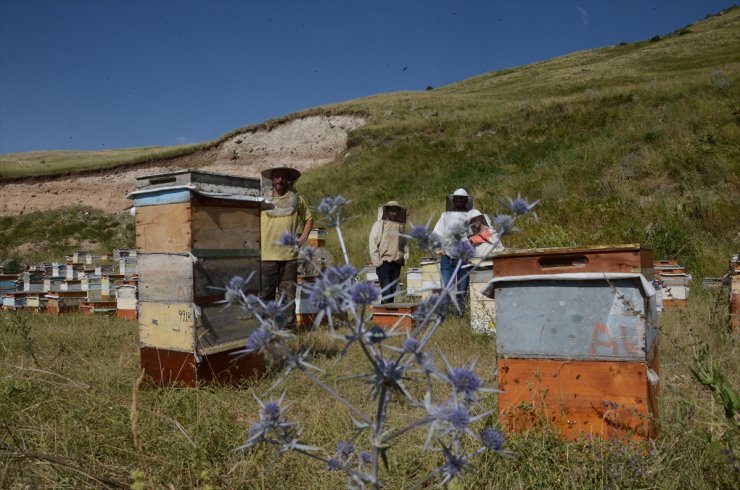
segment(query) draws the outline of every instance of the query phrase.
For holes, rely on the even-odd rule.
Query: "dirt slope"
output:
[[[262,170],[276,164],[287,164],[303,171],[331,161],[345,154],[348,132],[365,124],[366,118],[349,115],[318,115],[287,121],[274,126],[267,130],[262,129],[252,132],[243,132],[226,139],[210,150],[150,165],[139,165],[86,174],[20,182],[0,184],[0,215],[14,215],[77,204],[84,204],[110,212],[122,212],[132,206],[126,195],[134,190],[136,176],[160,173],[182,168],[197,168],[201,170],[244,176],[258,177]]]

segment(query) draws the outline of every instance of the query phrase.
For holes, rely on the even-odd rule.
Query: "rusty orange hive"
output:
[[[643,274],[645,267],[653,262],[649,250],[636,246],[619,245],[612,250],[608,247],[528,250],[501,254],[493,259],[494,271],[506,271],[512,275],[495,277],[485,293],[496,298],[497,356],[500,394],[499,405],[501,421],[509,430],[520,431],[536,426],[539,421],[550,424],[568,438],[589,437],[642,439],[657,436],[659,373],[657,319],[654,290]]]

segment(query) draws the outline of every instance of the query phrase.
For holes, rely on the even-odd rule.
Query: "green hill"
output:
[[[314,204],[323,196],[341,194],[352,200],[351,212],[357,217],[346,225],[351,257],[357,264],[365,261],[365,241],[377,204],[396,198],[410,207],[410,219],[418,224],[441,212],[445,194],[458,187],[469,188],[483,212],[497,213],[510,195],[542,200],[537,209],[539,220],[529,222],[505,244],[510,247],[562,246],[638,242],[653,248],[656,259],[675,258],[699,275],[719,275],[725,270],[730,254],[740,249],[740,56],[740,9],[734,8],[672,33],[645,41],[580,52],[517,68],[488,73],[444,87],[423,91],[376,95],[290,115],[286,119],[318,112],[360,112],[371,116],[367,125],[350,133],[346,157],[307,173],[298,185]],[[236,130],[218,139],[188,148],[111,150],[88,155],[86,166],[112,166],[157,160],[156,152],[185,154],[206,149],[240,130]],[[25,153],[0,157],[0,176],[21,176],[17,162]],[[75,170],[62,152],[43,156],[57,165],[52,173]],[[26,173],[38,172],[29,162]],[[10,227],[14,218],[4,218]]]

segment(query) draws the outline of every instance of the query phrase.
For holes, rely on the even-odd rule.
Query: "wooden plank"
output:
[[[638,244],[600,246],[569,248],[533,249],[505,251],[499,253],[492,258],[494,273],[496,277],[530,275],[572,273],[583,272],[608,272],[641,273],[649,280],[654,279],[652,252],[648,249],[643,248]]]
[[[148,206],[137,208],[136,217],[136,246],[139,252],[180,253],[189,253],[192,248],[192,234],[191,225],[192,221],[191,210],[191,204],[189,203],[171,204],[156,206]]]
[[[159,253],[140,253],[138,257],[139,280],[138,285],[138,294],[140,301],[157,301],[191,303],[194,298],[194,279],[193,275],[194,267],[190,255]]]
[[[222,205],[203,206],[199,201],[193,208],[192,220],[193,238],[193,249],[242,249],[259,251],[260,247],[260,207],[254,203],[247,203],[242,207],[234,207]]]
[[[216,305],[200,307],[191,303],[166,303],[140,301],[139,306],[139,319],[140,341],[142,346],[190,352],[203,352],[212,353],[231,348],[235,345],[242,345],[258,324],[245,309],[237,307],[224,307],[224,305]]]
[[[623,438],[640,439],[657,436],[658,430],[657,400],[660,386],[649,382],[647,363],[619,362],[598,362],[540,359],[498,359],[499,389],[504,390],[499,396],[500,419],[508,430],[517,432],[532,428],[538,420],[545,420],[571,440],[588,435],[606,438]],[[653,369],[657,372],[658,365],[656,355]]]
[[[139,257],[139,297],[141,301],[195,302],[199,304],[205,304],[223,299],[223,289],[235,275],[252,278],[246,285],[246,291],[258,292],[260,282],[260,264],[258,258],[243,257],[231,258],[201,258],[180,254],[155,254],[141,253]]]
[[[407,330],[413,328],[413,320],[412,315],[419,303],[387,303],[373,306],[373,325],[388,329],[393,328]]]
[[[116,317],[120,319],[129,320],[136,320],[138,315],[136,309],[120,309],[120,308],[116,310]]]
[[[141,301],[139,305],[139,330],[141,347],[154,347],[162,349],[194,352],[196,346],[195,319],[194,305],[190,303],[170,303],[148,302]]]
[[[200,362],[196,361],[195,356],[191,353],[144,347],[140,348],[141,363],[150,383],[157,386],[169,386],[194,387],[201,383],[207,383],[216,382],[237,385],[260,376],[265,372],[265,366],[262,357],[257,354],[242,356],[234,356],[235,349],[218,353],[205,355],[200,357]]]

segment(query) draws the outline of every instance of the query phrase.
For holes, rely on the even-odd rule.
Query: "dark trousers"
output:
[[[459,261],[458,259],[453,259],[446,255],[442,255],[440,262],[440,274],[443,289],[452,279],[451,292],[456,292],[457,301],[463,312],[468,302],[469,271],[462,268],[463,262],[453,281],[452,276]]]
[[[383,303],[393,303],[395,300],[395,293],[399,278],[402,266],[400,263],[388,262],[384,262],[375,269],[381,286],[383,299],[380,301]]]
[[[288,261],[261,261],[261,287],[260,298],[264,301],[276,300],[282,297],[282,305],[289,305],[284,309],[287,320],[287,325],[292,328],[295,324],[295,305],[296,285],[298,264],[297,260],[292,260]]]

